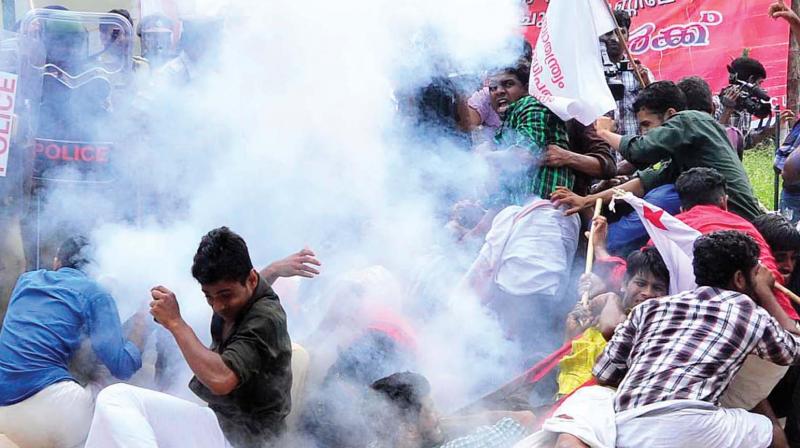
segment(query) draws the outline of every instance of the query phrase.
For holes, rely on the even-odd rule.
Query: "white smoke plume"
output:
[[[150,287],[160,284],[175,290],[186,318],[207,342],[210,310],[188,269],[201,235],[223,224],[244,236],[257,267],[309,245],[323,262],[321,277],[303,282],[294,298],[285,297],[292,339],[303,342],[331,307],[341,306],[329,292],[341,276],[380,265],[390,273],[367,284],[364,298],[424,319],[412,320],[418,339],[419,370],[429,378],[440,406],[452,410],[510,377],[516,367],[505,362],[512,354],[498,327],[472,297],[443,297],[453,287],[471,254],[451,246],[442,228],[441,201],[448,193],[455,198],[475,193],[482,183],[482,167],[433,129],[408,126],[397,109],[399,93],[427,85],[436,74],[473,73],[514,62],[520,51],[517,0],[438,0],[238,1],[225,4],[208,0],[185,4],[183,10],[199,16],[224,13],[225,30],[213,40],[218,44],[187,87],[149,87],[139,102],[147,106],[122,120],[129,150],[120,184],[134,187],[108,197],[92,197],[96,208],[114,210],[122,203],[137,210],[137,219],[116,219],[121,213],[107,213],[92,235],[98,251],[95,271],[113,290],[123,319],[148,303]],[[85,201],[52,193],[48,211],[66,220],[78,220],[85,211]],[[436,293],[419,295],[418,273],[424,273]],[[312,357],[329,355],[308,347]]]

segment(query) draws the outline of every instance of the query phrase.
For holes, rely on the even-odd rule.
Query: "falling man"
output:
[[[190,389],[210,406],[205,407],[165,394],[118,383],[103,390],[98,397],[95,412],[86,447],[228,447],[243,448],[268,446],[280,436],[285,427],[284,420],[290,410],[291,370],[291,343],[287,328],[286,316],[278,298],[267,282],[253,267],[246,243],[240,236],[225,227],[213,230],[203,237],[194,258],[192,274],[199,283],[214,313],[211,322],[212,346],[206,348],[192,329],[183,319],[174,293],[161,285],[152,289],[151,314],[174,338],[194,376],[189,385]]]

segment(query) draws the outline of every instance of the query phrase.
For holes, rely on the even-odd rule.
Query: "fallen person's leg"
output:
[[[120,383],[108,387],[98,394],[94,417],[85,446],[85,448],[137,448],[162,447],[226,448],[231,446],[224,437],[216,416],[213,411],[209,408],[162,393]]]

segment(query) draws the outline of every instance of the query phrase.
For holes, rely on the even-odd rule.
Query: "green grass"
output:
[[[769,210],[773,210],[774,173],[773,169],[774,145],[770,139],[753,149],[746,151],[744,155],[744,166],[759,201]]]

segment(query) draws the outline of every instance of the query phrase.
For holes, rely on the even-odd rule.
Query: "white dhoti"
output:
[[[80,445],[85,439],[91,423],[94,406],[93,392],[72,381],[62,381],[49,386],[23,401],[7,406],[0,407],[0,432],[22,448],[32,447],[41,448],[71,448]]]
[[[767,398],[773,389],[784,376],[788,370],[789,366],[780,366],[752,354],[746,358],[742,367],[734,377],[731,383],[720,399],[720,406],[728,408],[739,408],[747,410],[751,410],[760,402]]]
[[[513,448],[548,448],[552,446],[560,434],[569,434],[579,439],[591,448],[614,448],[616,439],[615,414],[613,404],[615,389],[599,386],[592,386],[579,389],[573,395],[566,399],[550,418],[545,421],[541,430],[517,443]]]
[[[207,448],[226,448],[230,447],[221,430],[216,416],[212,410],[206,407],[165,394],[125,384],[116,384],[105,388],[98,396],[94,415],[85,448],[173,448],[184,447]]]
[[[578,242],[580,221],[577,215],[565,216],[562,211],[552,205],[549,201],[538,199],[523,207],[517,206],[510,206],[502,210],[494,219],[478,258],[472,268],[482,269],[498,289],[505,293],[517,296],[539,295],[548,296],[555,296],[564,285],[569,273]]]
[[[767,448],[772,442],[773,426],[770,420],[764,416],[748,412],[742,409],[732,409],[720,408],[706,402],[690,400],[671,400],[621,412],[617,416],[617,448],[700,448]]]

